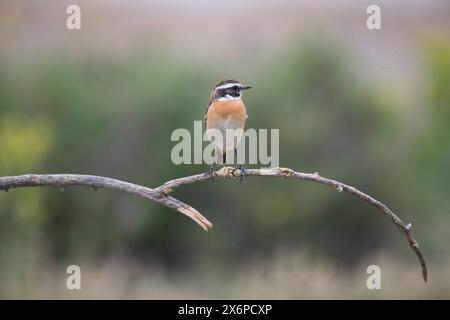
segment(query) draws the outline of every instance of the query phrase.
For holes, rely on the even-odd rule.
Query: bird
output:
[[[212,181],[214,176],[216,165],[226,164],[226,152],[234,149],[235,154],[237,158],[237,146],[241,139],[247,117],[246,109],[242,97],[244,91],[250,89],[252,86],[243,85],[240,81],[231,79],[232,80],[222,80],[215,85],[211,93],[209,102],[204,117],[206,133],[209,140],[214,144],[215,150],[215,160],[207,173],[211,175]],[[234,131],[242,130],[231,139],[226,139],[228,129]],[[245,170],[241,163],[238,168],[240,171],[242,182],[242,176],[245,175]],[[216,132],[221,134],[222,139],[218,139]]]

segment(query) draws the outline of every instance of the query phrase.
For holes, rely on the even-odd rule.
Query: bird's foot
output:
[[[243,178],[243,177],[247,175],[247,173],[245,169],[242,165],[239,165],[233,169],[233,175],[236,170],[239,170],[240,174],[240,181],[242,184]]]
[[[216,170],[216,165],[214,162],[210,167],[210,169],[204,174],[205,176],[209,176],[212,183],[214,183],[214,178],[217,177]]]

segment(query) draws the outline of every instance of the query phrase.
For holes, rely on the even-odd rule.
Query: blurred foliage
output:
[[[2,151],[0,155],[0,175],[14,174],[37,169],[42,161],[44,155],[48,153],[50,147],[53,142],[53,132],[51,123],[46,119],[39,118],[35,119],[27,119],[18,114],[5,114],[0,120],[0,147]]]
[[[348,196],[320,186],[294,181],[248,178],[241,184],[236,181],[219,181],[213,185],[202,184],[176,190],[177,196],[200,210],[215,223],[214,231],[207,234],[186,218],[150,202],[125,195],[77,188],[18,190],[0,194],[0,268],[11,270],[11,265],[28,258],[32,252],[43,250],[47,262],[64,263],[78,259],[98,260],[118,252],[144,263],[158,264],[169,270],[185,269],[207,259],[230,269],[239,261],[271,255],[279,248],[316,253],[327,256],[341,266],[352,266],[380,249],[403,255],[413,264],[417,263],[405,241],[388,220],[372,208]],[[325,41],[303,41],[279,59],[253,73],[235,76],[254,87],[245,97],[249,115],[248,128],[280,128],[280,165],[306,172],[318,172],[356,186],[382,200],[404,219],[427,224],[429,229],[417,223],[416,237],[432,256],[444,251],[438,245],[449,239],[448,232],[434,234],[444,218],[448,222],[450,114],[449,110],[450,46],[448,41],[442,40],[426,46],[424,91],[416,91],[417,101],[424,101],[420,110],[426,120],[418,131],[411,132],[408,112],[416,112],[415,108],[401,108],[398,101],[353,73],[352,61],[336,46]],[[207,170],[207,166],[172,165],[170,158],[170,132],[181,127],[193,130],[193,121],[202,119],[212,85],[226,75],[226,68],[209,73],[171,56],[147,52],[127,59],[64,56],[32,64],[0,62],[0,175],[52,172],[83,173],[109,176],[153,187],[171,178]]]
[[[38,170],[45,156],[49,151],[54,139],[52,125],[48,119],[43,117],[30,119],[25,118],[23,115],[14,113],[3,115],[0,121],[0,175],[11,175]],[[27,191],[26,201],[18,194],[11,195],[11,197],[0,197],[0,206],[6,206],[10,201],[11,210],[16,213],[19,218],[30,219],[29,223],[35,223],[43,218],[45,205],[42,196],[42,189],[35,192]],[[0,214],[4,214],[3,209]]]
[[[411,153],[406,166],[405,178],[409,185],[414,186],[410,192],[411,201],[414,210],[423,212],[418,223],[428,226],[429,234],[425,233],[430,247],[426,248],[430,255],[440,260],[446,260],[450,258],[450,254],[446,248],[440,245],[449,241],[448,225],[450,224],[450,215],[449,188],[450,172],[448,168],[450,161],[450,91],[449,87],[450,79],[450,41],[446,38],[432,38],[424,45],[424,91],[420,101],[422,106],[423,118],[418,126],[417,135],[410,145]]]
[[[426,54],[426,76],[428,81],[426,83],[426,103],[428,114],[427,122],[426,126],[428,130],[424,131],[423,136],[423,148],[418,148],[419,160],[420,172],[429,174],[424,175],[425,182],[430,184],[427,189],[433,194],[442,199],[442,195],[448,195],[448,181],[450,178],[450,171],[445,169],[450,162],[450,90],[449,86],[450,82],[450,41],[439,40],[435,39],[428,44]],[[449,201],[439,202],[443,204]],[[437,175],[441,178],[436,179]]]

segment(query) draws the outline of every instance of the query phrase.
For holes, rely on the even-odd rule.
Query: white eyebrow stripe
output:
[[[228,83],[226,84],[225,84],[216,88],[217,89],[225,89],[230,88],[234,86],[239,86],[239,87],[243,86],[239,83]]]

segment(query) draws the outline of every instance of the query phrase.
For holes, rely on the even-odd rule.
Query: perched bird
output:
[[[243,132],[247,115],[245,106],[242,100],[242,92],[252,87],[241,84],[238,80],[223,80],[216,84],[212,91],[207,109],[204,117],[206,133],[208,138],[215,146],[215,161],[212,165],[209,174],[213,175],[217,164],[226,164],[226,151],[234,150],[237,157],[237,147],[243,134],[239,134],[231,139],[226,139],[228,129],[235,130],[239,129]],[[222,134],[223,139],[219,139],[214,135],[214,131]],[[239,169],[241,173],[241,178],[246,172],[240,164]]]

